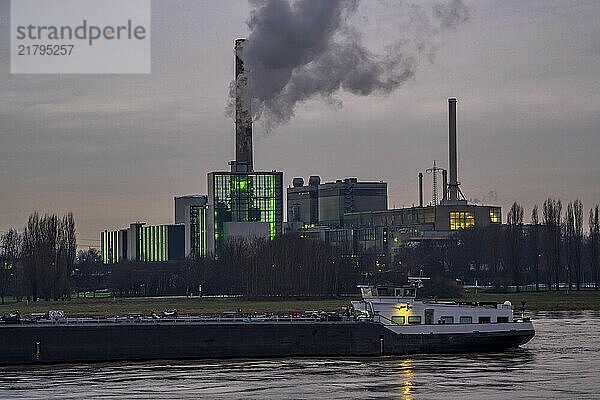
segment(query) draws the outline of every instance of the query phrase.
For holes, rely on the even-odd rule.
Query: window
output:
[[[489,214],[490,212],[490,222],[493,223],[501,223],[501,212],[500,208],[491,208]]]
[[[508,323],[509,321],[508,322],[508,317],[504,316],[506,317],[497,317],[497,322],[500,323]]]
[[[454,317],[452,316],[442,316],[441,318],[440,316],[440,321],[438,321],[442,324],[453,324],[454,322]]]
[[[415,290],[414,288],[410,288],[408,289],[404,289],[404,297],[415,297]]]
[[[482,324],[486,324],[491,322],[491,318],[489,317],[479,317],[479,323]]]
[[[381,296],[394,296],[394,289],[392,288],[383,288],[381,287],[377,289],[378,291],[378,295]]]
[[[450,230],[454,230],[465,229],[471,228],[475,226],[475,222],[474,213],[470,212],[460,212],[454,211],[450,213]]]
[[[421,316],[409,316],[408,319],[408,323],[411,324],[421,324]]]
[[[392,316],[391,320],[395,323],[401,325],[405,324],[405,316]]]
[[[472,322],[472,317],[470,316],[462,316],[459,318],[459,322],[462,324],[471,324]]]

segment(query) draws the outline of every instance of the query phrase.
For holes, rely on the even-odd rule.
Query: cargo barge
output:
[[[501,351],[515,348],[529,341],[535,334],[532,322],[525,318],[514,319],[512,305],[508,302],[497,304],[473,304],[450,302],[431,302],[415,300],[417,287],[413,285],[404,287],[388,286],[360,286],[363,298],[342,314],[320,313],[315,312],[288,316],[245,316],[234,314],[225,316],[203,317],[162,316],[117,318],[66,318],[62,316],[32,320],[6,321],[0,325],[0,365],[52,363],[95,362],[129,360],[273,357],[313,356],[318,357],[401,355],[420,353],[455,353]]]

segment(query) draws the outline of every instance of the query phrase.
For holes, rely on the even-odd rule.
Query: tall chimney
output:
[[[448,187],[449,201],[457,201],[458,199],[459,185],[457,175],[457,140],[456,117],[456,98],[448,98],[449,110],[449,165],[450,173]]]
[[[240,165],[244,165],[248,173],[253,171],[252,125],[250,86],[248,84],[248,75],[244,68],[243,51],[247,40],[243,38],[235,39],[235,122],[236,126],[235,143],[235,156],[236,164]]]
[[[442,169],[443,186],[442,187],[443,192],[442,193],[442,200],[443,202],[447,201],[448,188],[447,169]]]
[[[423,173],[419,172],[418,176],[419,190],[419,206],[422,207],[423,207]]]

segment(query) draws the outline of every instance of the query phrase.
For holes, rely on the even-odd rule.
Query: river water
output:
[[[324,359],[215,360],[146,362],[142,363],[112,363],[0,368],[0,398],[42,399],[53,398],[75,399],[86,398],[217,398],[294,399],[298,398],[389,399],[505,399],[509,398],[530,399],[550,398],[579,399],[600,399],[600,312],[534,313],[537,336],[520,350],[503,353],[456,355],[423,355],[403,357]]]

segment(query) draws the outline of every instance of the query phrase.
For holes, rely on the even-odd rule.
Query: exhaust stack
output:
[[[456,98],[448,98],[449,110],[449,171],[448,196],[450,202],[457,202],[459,199],[459,192],[460,192],[457,174],[457,140],[456,117]]]
[[[419,172],[418,176],[419,192],[419,206],[422,207],[423,207],[423,173]]]
[[[448,183],[447,175],[447,171],[446,169],[442,169],[443,186],[442,187],[443,192],[442,193],[442,202],[446,202],[447,201]]]
[[[235,123],[236,127],[235,142],[235,164],[238,169],[244,169],[248,172],[253,172],[252,126],[251,103],[250,88],[248,84],[248,76],[244,67],[243,54],[243,50],[247,40],[243,38],[235,39]]]

